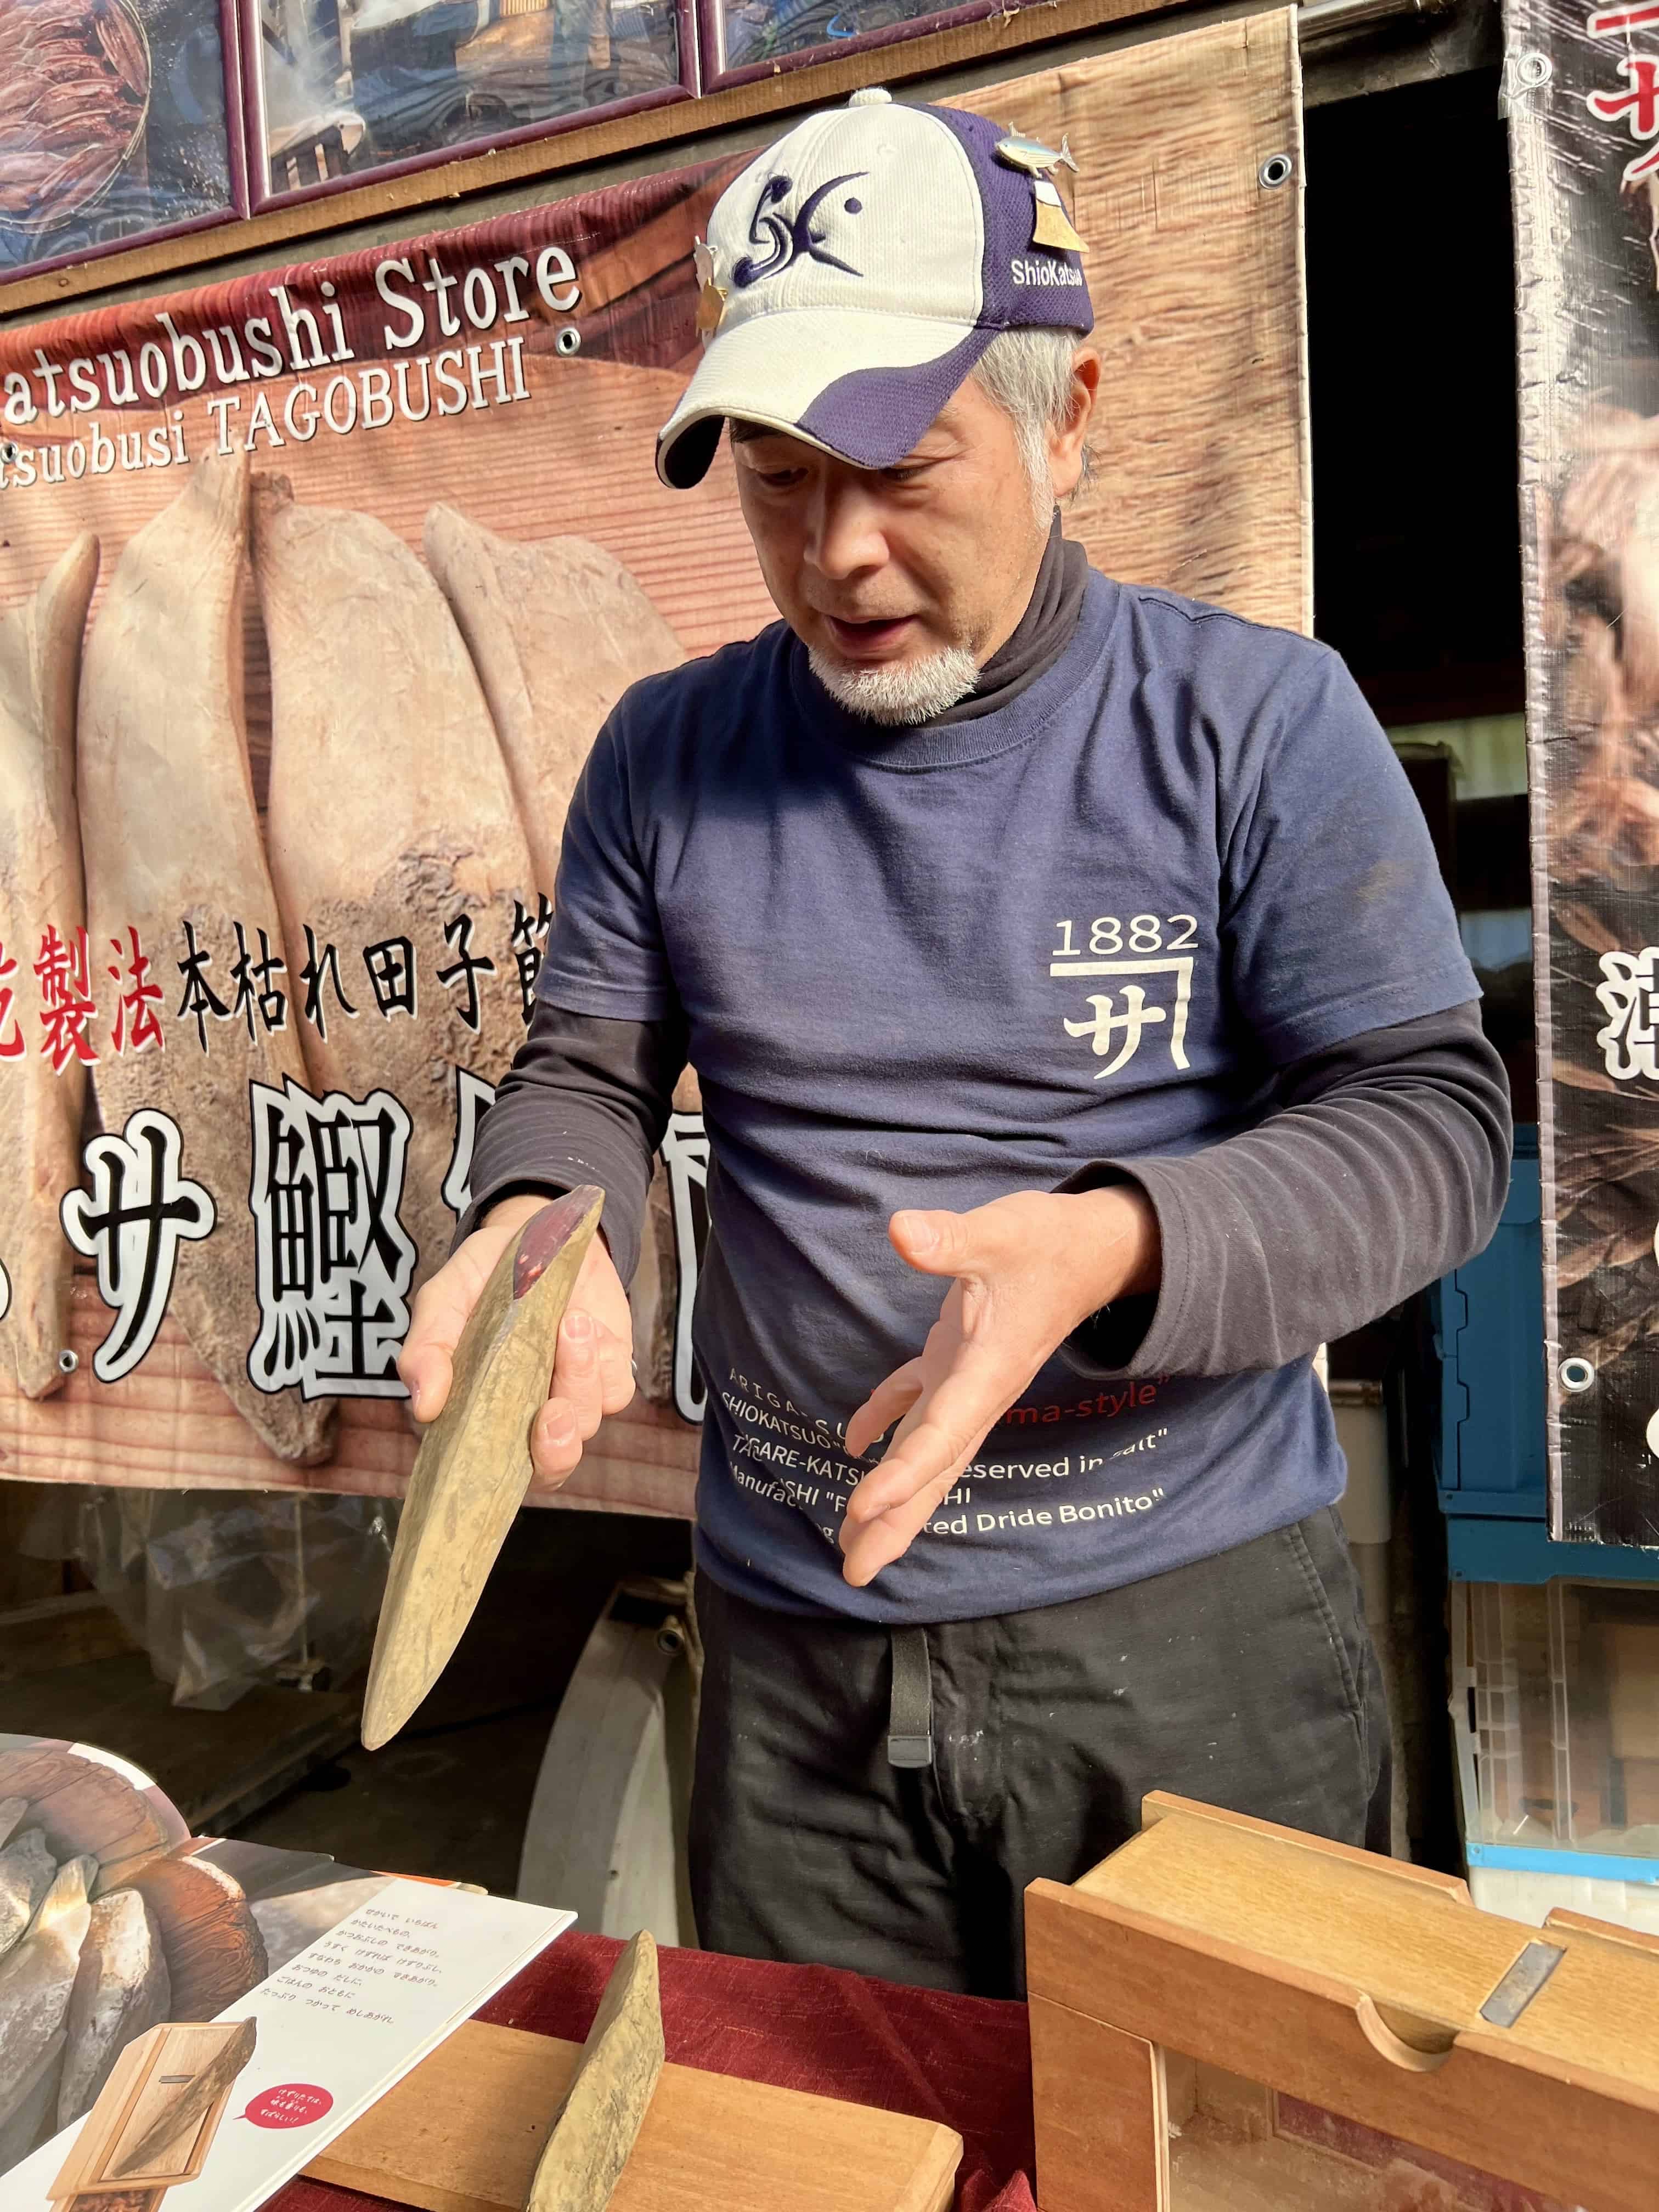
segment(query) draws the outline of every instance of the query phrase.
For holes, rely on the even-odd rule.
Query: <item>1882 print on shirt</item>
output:
[[[998,712],[929,729],[889,730],[849,717],[827,698],[786,629],[634,689],[601,735],[570,814],[540,990],[556,1006],[637,1021],[684,1009],[711,1140],[710,1241],[698,1288],[696,1347],[709,1395],[699,1498],[699,1556],[718,1581],[760,1603],[890,1620],[959,1619],[1064,1601],[1161,1571],[1294,1522],[1340,1494],[1342,1467],[1328,1404],[1306,1360],[1264,1374],[1166,1378],[1158,1350],[1177,1325],[1184,1286],[1168,1274],[1132,1377],[1091,1375],[1065,1353],[1038,1374],[909,1552],[861,1592],[840,1579],[838,1519],[861,1468],[841,1449],[842,1425],[871,1387],[921,1347],[941,1287],[905,1268],[885,1242],[887,1217],[904,1206],[966,1210],[1018,1188],[1051,1189],[1094,1164],[1182,1153],[1254,1125],[1268,1108],[1275,1072],[1363,1032],[1444,1010],[1475,997],[1422,819],[1384,736],[1335,655],[1295,635],[1095,574],[1075,640],[1055,665]]]

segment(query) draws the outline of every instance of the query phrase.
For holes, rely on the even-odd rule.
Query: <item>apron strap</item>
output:
[[[887,1749],[890,1763],[896,1768],[925,1769],[933,1764],[931,1668],[926,1630],[921,1627],[904,1626],[890,1630],[891,1680]]]

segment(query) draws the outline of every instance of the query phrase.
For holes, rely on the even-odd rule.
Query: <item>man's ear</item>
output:
[[[1062,502],[1078,488],[1085,471],[1087,436],[1098,393],[1102,371],[1099,356],[1092,346],[1081,344],[1074,356],[1072,374],[1072,413],[1066,425],[1049,433],[1050,470],[1056,500]]]

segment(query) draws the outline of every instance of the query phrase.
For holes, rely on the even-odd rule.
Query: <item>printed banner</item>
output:
[[[1597,6],[1589,0],[1510,0],[1505,84],[1516,185],[1528,684],[1553,1533],[1559,1539],[1634,1545],[1659,1543],[1659,4]]]
[[[365,252],[5,334],[0,353],[0,1129],[15,1166],[0,1187],[7,1472],[31,1476],[396,1489],[412,1450],[395,1364],[416,1289],[444,1256],[467,1192],[473,1134],[528,1022],[566,805],[594,734],[624,687],[772,620],[724,457],[696,492],[668,493],[655,481],[653,443],[697,356],[693,246],[735,160]],[[1288,14],[1233,22],[972,94],[971,106],[1069,149],[1106,363],[1097,480],[1067,521],[1103,568],[1305,627],[1309,590],[1297,59]],[[692,1085],[678,1097],[635,1303],[645,1406],[606,1425],[574,1487],[590,1503],[685,1510],[701,1404],[688,1314],[710,1149]]]

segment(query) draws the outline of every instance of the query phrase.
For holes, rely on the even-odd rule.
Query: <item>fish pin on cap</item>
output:
[[[997,158],[1008,166],[1026,171],[1032,178],[1036,206],[1031,245],[1060,252],[1083,252],[1085,244],[1068,218],[1051,173],[1062,165],[1078,173],[1078,166],[1064,137],[1058,153],[1034,138],[1013,130],[994,149]]]
[[[697,239],[694,246],[694,265],[699,286],[696,326],[699,337],[706,338],[713,335],[718,328],[723,315],[727,292],[714,283],[715,265],[712,251],[704,240]]]

